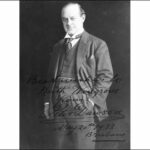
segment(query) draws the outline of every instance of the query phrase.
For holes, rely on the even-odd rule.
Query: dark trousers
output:
[[[93,110],[93,106],[91,102],[88,99],[85,93],[82,92],[75,81],[71,82],[62,82],[62,81],[57,83],[55,87],[53,96],[54,112],[55,119],[54,119],[52,132],[53,138],[53,148],[62,149],[95,149],[95,141],[94,143],[95,138],[95,134],[96,130],[94,124]]]

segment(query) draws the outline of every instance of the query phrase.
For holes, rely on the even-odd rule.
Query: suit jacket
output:
[[[87,97],[93,101],[95,105],[94,106],[94,111],[99,120],[102,120],[108,116],[106,101],[106,99],[108,95],[110,86],[111,86],[113,77],[113,71],[110,57],[109,52],[107,45],[103,40],[92,35],[85,31],[84,31],[79,42],[78,49],[77,47],[76,62],[76,71],[77,83],[78,81],[80,87],[87,95]],[[54,81],[57,77],[58,71],[61,66],[62,56],[62,49],[64,45],[64,39],[61,39],[54,47],[53,52],[50,63],[49,67],[48,80]],[[49,92],[51,93],[45,95],[45,102],[50,102],[51,106],[52,106],[51,95],[53,93]],[[53,89],[55,82],[50,82],[49,86],[50,92]],[[51,107],[51,113],[53,108]]]

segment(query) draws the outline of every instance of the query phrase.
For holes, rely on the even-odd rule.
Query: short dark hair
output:
[[[68,2],[62,7],[61,14],[62,16],[62,11],[66,6],[71,5],[78,5],[80,11],[80,15],[86,14],[84,9],[83,9],[79,3],[75,2]]]

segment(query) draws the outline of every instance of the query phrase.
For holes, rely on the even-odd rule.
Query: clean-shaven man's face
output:
[[[65,32],[72,36],[73,35],[77,33],[77,32],[83,28],[83,24],[85,19],[85,14],[82,14],[82,16],[79,8],[78,5],[74,4],[71,4],[67,5],[64,9],[63,7],[62,14],[62,19],[63,25]]]

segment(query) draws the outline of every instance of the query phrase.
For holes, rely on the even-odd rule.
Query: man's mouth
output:
[[[70,27],[67,27],[68,30],[72,30],[74,28]]]

